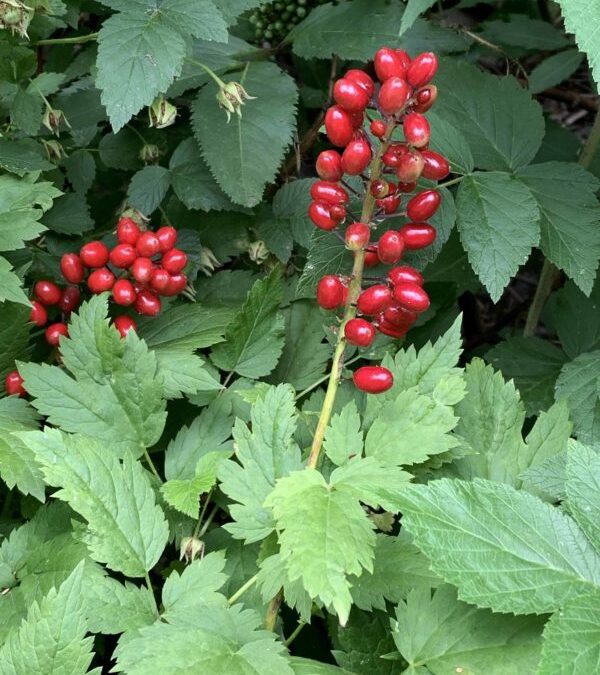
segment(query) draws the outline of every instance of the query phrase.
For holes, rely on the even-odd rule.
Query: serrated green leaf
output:
[[[274,369],[283,349],[284,341],[284,318],[278,311],[283,295],[281,276],[281,269],[277,267],[265,278],[254,283],[242,308],[235,316],[227,329],[224,342],[213,349],[211,357],[216,366],[229,372],[235,372],[245,377],[256,379],[269,374]]]
[[[15,126],[21,129],[27,134],[31,136],[37,135],[42,121],[43,105],[43,101],[39,94],[35,92],[31,92],[19,87],[17,90],[10,107],[11,123]]]
[[[489,171],[485,173],[477,172],[464,178],[459,187],[457,197],[457,223],[463,245],[468,255],[470,263],[494,301],[498,301],[505,287],[521,265],[526,262],[532,248],[538,244],[540,235],[538,207],[530,191],[518,180],[505,173]]]
[[[530,91],[535,94],[540,93],[549,88],[557,85],[570,77],[579,67],[583,61],[584,55],[576,49],[569,49],[552,55],[546,58],[533,69],[529,75],[528,82],[528,86]]]
[[[567,456],[566,481],[566,491],[569,510],[595,548],[600,553],[600,455],[595,451],[580,443],[576,443]]]
[[[287,183],[278,189],[273,198],[272,206],[273,214],[279,222],[283,221],[295,241],[306,248],[310,245],[311,236],[314,231],[314,226],[308,216],[308,207],[311,201],[310,192],[310,187],[314,181],[313,179],[299,179]]]
[[[150,215],[156,210],[163,200],[169,188],[171,179],[169,170],[163,167],[157,166],[147,166],[136,173],[132,178],[128,188],[128,200],[130,205],[140,211],[145,215]]]
[[[25,305],[30,308],[30,301],[23,291],[21,280],[15,273],[11,264],[2,256],[0,256],[0,302],[7,301]]]
[[[77,192],[72,193],[67,193],[59,197],[55,202],[53,208],[44,215],[42,222],[48,229],[64,234],[77,235],[93,229],[94,223],[90,215],[90,210],[83,193]]]
[[[141,162],[139,154],[142,147],[142,143],[138,136],[130,129],[124,128],[115,134],[110,132],[101,138],[98,146],[100,159],[105,166],[109,168],[124,170],[134,170],[140,167]]]
[[[558,4],[561,8],[565,26],[565,30],[575,35],[576,42],[582,51],[585,52],[589,60],[591,69],[596,82],[600,81],[600,75],[598,71],[600,64],[600,45],[598,35],[595,29],[595,21],[597,8],[587,5],[576,0],[558,0]],[[590,17],[590,9],[593,13]]]
[[[431,131],[431,148],[442,154],[450,162],[452,173],[466,174],[471,173],[474,168],[474,161],[472,153],[466,138],[460,130],[448,121],[436,115],[434,111],[428,114]]]
[[[24,432],[19,435],[36,456],[47,483],[60,489],[54,496],[67,502],[88,521],[88,530],[84,537],[93,558],[128,576],[142,576],[153,567],[162,553],[168,537],[168,527],[162,511],[156,504],[148,476],[140,464],[127,453],[122,464],[114,454],[108,453],[102,443],[89,437],[63,434],[57,430],[48,429],[44,432]]]
[[[524,14],[514,14],[507,15],[507,20],[497,20],[487,21],[483,24],[481,33],[484,38],[496,44],[498,43],[538,51],[559,49],[569,45],[569,40],[560,29],[554,26],[550,22],[532,18]]]
[[[309,245],[307,260],[296,288],[296,297],[313,297],[319,280],[323,276],[327,274],[349,273],[352,267],[352,256],[343,243],[329,232],[314,229]]]
[[[340,669],[335,666],[328,663],[319,662],[314,660],[296,656],[292,656],[289,660],[295,675],[351,675],[348,671]]]
[[[578,437],[582,442],[593,443],[600,439],[600,351],[595,351],[582,354],[570,362],[564,365],[556,383],[556,398],[566,398]]]
[[[28,172],[52,170],[55,166],[50,163],[44,155],[42,146],[32,139],[12,140],[2,138],[0,141],[0,167],[12,173],[22,176]]]
[[[572,430],[572,424],[569,420],[569,411],[565,401],[561,400],[544,412],[541,412],[526,439],[526,447],[523,464],[529,464],[526,472],[557,457],[565,456]]]
[[[199,500],[200,495],[212,489],[216,482],[216,478],[219,465],[229,454],[217,451],[211,451],[199,459],[193,479],[177,479],[169,480],[160,487],[163,496],[169,505],[194,519],[198,516]]]
[[[193,106],[192,124],[204,158],[220,186],[234,202],[251,208],[260,202],[266,184],[273,181],[286,149],[292,139],[297,98],[297,91],[294,81],[273,63],[258,63],[249,63],[240,81],[249,95],[256,98],[245,102],[241,116],[233,115],[230,122],[215,100],[217,90],[212,82],[201,90]],[[228,76],[224,79],[231,82],[236,79]],[[263,152],[268,146],[269,152]]]
[[[545,613],[554,611],[576,596],[593,590],[600,585],[600,559],[575,522],[565,514],[533,496],[504,484],[478,479],[471,482],[440,479],[423,486],[408,486],[398,497],[403,503],[403,524],[413,536],[416,544],[429,558],[433,570],[458,587],[459,597],[465,601],[500,612],[511,612],[517,614]]]
[[[418,17],[429,9],[435,4],[435,0],[408,0],[402,18],[400,26],[399,35],[400,36],[410,28]]]
[[[326,454],[333,463],[339,466],[346,464],[353,456],[362,457],[364,440],[361,428],[361,421],[355,401],[350,401],[341,411],[333,416],[326,430],[323,444]]]
[[[65,160],[65,166],[67,173],[67,177],[73,188],[77,192],[86,193],[93,183],[96,175],[96,164],[92,153],[84,149],[73,151]]]
[[[30,307],[8,302],[0,303],[0,342],[3,346],[0,356],[0,380],[4,380],[7,373],[15,369],[15,361],[28,355],[32,351],[28,344],[31,325],[28,320],[31,312]]]

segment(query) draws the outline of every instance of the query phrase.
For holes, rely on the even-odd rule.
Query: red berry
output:
[[[142,284],[150,281],[154,268],[154,263],[149,258],[143,257],[138,257],[134,262],[131,268],[131,274],[136,281]]]
[[[417,270],[409,266],[398,266],[390,269],[387,274],[388,278],[393,285],[406,282],[414,283],[418,285],[422,285],[424,281],[422,274]]]
[[[395,49],[396,53],[400,59],[403,64],[405,71],[407,70],[411,63],[411,59],[408,53],[404,50],[400,49]]]
[[[351,223],[346,229],[345,236],[346,247],[350,250],[356,251],[362,249],[368,244],[370,237],[370,228],[368,224],[360,222]]]
[[[160,252],[160,241],[154,232],[146,231],[141,234],[136,243],[136,251],[141,256],[150,258]]]
[[[82,282],[84,277],[85,271],[83,264],[79,256],[73,253],[68,253],[61,256],[60,266],[61,272],[64,278],[69,282],[73,284],[78,284]]]
[[[371,161],[372,157],[372,153],[370,145],[368,141],[364,139],[357,139],[351,141],[344,150],[341,159],[343,171],[350,175],[359,175],[367,168]]]
[[[430,137],[430,126],[428,121],[422,114],[415,112],[410,112],[405,117],[403,121],[403,129],[406,142],[417,148],[423,148],[429,143]]]
[[[417,91],[415,95],[416,102],[413,106],[413,110],[417,112],[424,113],[428,111],[434,104],[437,98],[438,90],[436,86],[430,84]]]
[[[376,203],[379,208],[383,209],[384,213],[389,214],[395,213],[399,207],[401,202],[401,194],[391,194],[380,200],[376,200]]]
[[[390,190],[390,184],[385,180],[381,179],[377,179],[371,182],[370,189],[371,194],[378,199],[382,199],[388,195]]]
[[[382,83],[393,77],[403,78],[405,75],[405,63],[403,58],[396,50],[386,47],[377,50],[374,59],[374,64],[376,75]]]
[[[126,269],[130,267],[137,257],[136,248],[129,244],[119,244],[111,250],[109,257],[111,264],[118,268]]]
[[[372,250],[365,251],[364,262],[365,267],[369,268],[379,265],[379,260],[376,247]]]
[[[68,336],[68,328],[66,324],[61,322],[57,322],[52,324],[48,326],[45,332],[45,338],[47,343],[52,346],[58,346],[62,336]]]
[[[331,208],[327,203],[319,201],[318,202],[312,201],[308,210],[308,214],[313,223],[319,228],[327,231],[335,228],[339,221],[331,216],[330,209]]]
[[[313,200],[318,201],[322,201],[332,205],[344,204],[348,203],[349,199],[348,193],[337,182],[333,182],[321,180],[318,180],[310,186],[310,194]]]
[[[103,268],[95,269],[89,276],[87,282],[88,287],[91,292],[97,294],[112,289],[115,282],[115,276],[108,268],[102,267]]]
[[[407,205],[407,215],[410,220],[415,221],[425,221],[434,215],[440,205],[441,199],[439,192],[432,190],[427,190],[419,193],[410,200]]]
[[[115,327],[118,331],[123,339],[125,338],[129,330],[137,331],[137,325],[134,319],[126,315],[121,315],[114,318],[113,323]]]
[[[353,81],[364,89],[367,94],[369,99],[371,98],[374,92],[375,85],[372,79],[365,71],[358,69],[351,69],[345,73],[345,79]]]
[[[378,328],[380,332],[386,335],[395,339],[399,339],[405,336],[408,331],[409,326],[405,325],[397,326],[385,320],[383,315],[379,317],[378,324]]]
[[[359,311],[364,314],[370,316],[376,315],[384,311],[387,306],[393,301],[392,293],[388,286],[382,284],[378,284],[364,290],[360,295],[358,299],[357,306]]]
[[[115,283],[112,289],[112,295],[115,303],[122,306],[128,306],[134,303],[137,294],[132,283],[127,279],[118,279]]]
[[[34,322],[36,326],[41,327],[45,325],[47,321],[48,317],[47,311],[42,303],[33,299],[31,312],[29,317],[29,321]]]
[[[386,124],[381,120],[373,120],[370,125],[370,129],[372,134],[378,138],[382,138],[385,136],[386,128]]]
[[[346,217],[346,210],[344,206],[338,204],[330,207],[330,215],[332,219],[339,223],[343,221]]]
[[[399,157],[397,166],[396,167],[396,175],[401,183],[406,184],[414,183],[421,176],[424,165],[424,161],[421,153],[417,150],[412,150]]]
[[[179,249],[174,248],[165,253],[162,258],[161,265],[169,274],[177,274],[183,271],[187,263],[187,254]]]
[[[135,245],[141,233],[140,228],[134,220],[128,217],[123,217],[118,221],[116,231],[117,239],[119,243],[126,244]]]
[[[400,233],[394,230],[387,230],[380,238],[378,244],[378,255],[381,262],[385,264],[395,264],[400,260],[404,251],[404,241]]]
[[[58,306],[63,313],[67,314],[72,312],[79,307],[81,299],[81,293],[78,286],[69,286],[63,290]]]
[[[428,295],[422,287],[413,283],[403,283],[395,285],[393,295],[398,304],[407,309],[420,313],[428,309],[430,302]]]
[[[34,287],[34,294],[38,301],[47,306],[56,304],[60,301],[61,291],[57,285],[51,281],[47,280],[39,280]]]
[[[406,73],[406,77],[408,82],[411,86],[416,88],[421,87],[429,83],[436,73],[438,66],[438,60],[435,54],[431,52],[427,52],[419,55],[413,59]]]
[[[354,133],[354,129],[350,115],[339,106],[333,105],[327,111],[325,117],[325,126],[328,137],[331,143],[337,146],[344,147],[351,141]]]
[[[162,295],[169,296],[173,296],[177,295],[182,292],[185,288],[187,284],[187,277],[184,273],[180,274],[172,275],[169,281],[167,288],[162,291]]]
[[[23,379],[20,375],[17,370],[15,370],[8,373],[5,378],[5,390],[8,395],[16,395],[22,397],[26,396],[27,393],[23,386]]]
[[[330,310],[338,307],[344,302],[344,286],[339,277],[332,275],[326,275],[319,280],[317,287],[316,298],[318,303],[323,309]]]
[[[355,371],[353,375],[353,380],[355,385],[359,390],[374,394],[382,393],[390,389],[393,385],[393,375],[388,369],[381,366],[363,366]]]
[[[107,264],[109,257],[109,251],[106,245],[100,241],[93,241],[84,245],[80,250],[80,258],[83,264],[84,265],[89,268],[100,268]]]
[[[343,175],[343,171],[341,163],[341,156],[336,150],[324,150],[318,156],[316,162],[316,171],[320,178],[328,181],[335,182],[339,181]]]
[[[348,342],[359,347],[369,347],[375,339],[376,333],[374,325],[364,319],[358,318],[352,318],[344,325],[344,334]]]
[[[160,247],[160,251],[164,253],[174,247],[177,241],[177,231],[174,227],[170,226],[163,226],[156,231],[156,235],[159,241]]]
[[[394,168],[398,166],[400,162],[401,156],[392,149],[390,148],[386,150],[382,157],[382,161],[385,166]]]
[[[399,327],[407,327],[415,323],[418,318],[418,314],[411,310],[406,309],[398,304],[393,304],[385,310],[382,316],[387,323]]]
[[[362,126],[364,122],[364,111],[358,111],[356,112],[348,112],[354,131],[354,132]]]
[[[379,92],[378,99],[379,107],[384,114],[391,115],[398,113],[402,110],[410,96],[410,88],[405,80],[399,77],[392,77],[384,82]]]
[[[150,283],[152,290],[160,294],[167,290],[171,281],[171,276],[168,271],[162,268],[157,268],[153,270],[153,271]]]
[[[422,154],[424,165],[422,173],[423,177],[432,180],[441,180],[447,177],[450,172],[450,166],[445,157],[438,153],[428,150],[423,150],[421,154]]]
[[[366,90],[357,83],[350,79],[342,78],[336,81],[333,90],[333,97],[337,104],[345,110],[349,112],[359,112],[364,110],[369,102],[369,96]]]
[[[403,238],[407,249],[410,250],[416,250],[424,248],[430,245],[435,241],[437,233],[434,227],[427,223],[406,223],[399,231]]]
[[[139,314],[149,316],[156,316],[160,312],[161,306],[161,301],[155,294],[147,290],[141,290],[137,296],[134,305],[135,309]]]
[[[402,193],[409,193],[414,192],[417,186],[417,182],[407,182],[409,183],[402,182],[398,182],[397,186],[397,190]]]

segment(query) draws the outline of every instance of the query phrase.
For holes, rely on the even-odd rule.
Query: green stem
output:
[[[306,624],[306,621],[300,621],[297,626],[287,639],[284,640],[284,646],[289,647],[301,631]]]
[[[448,187],[455,184],[459,183],[467,176],[463,175],[450,180],[443,183],[438,184],[437,187],[438,189]]]
[[[272,598],[270,602],[266,613],[265,622],[265,629],[270,631],[274,631],[280,606],[282,602],[283,598],[283,591],[281,588],[276,595]]]
[[[154,590],[150,579],[149,573],[146,571],[144,574],[145,582],[148,589],[152,597],[155,611],[157,617],[160,615],[154,594]]]
[[[321,384],[329,379],[330,375],[328,372],[327,374],[320,378],[309,386],[296,395],[295,399],[298,400],[302,398],[307,394],[317,387]],[[362,358],[362,354],[359,354],[354,357],[346,362],[345,365],[349,365],[353,363]]]
[[[146,448],[144,448],[144,456],[148,465],[148,466],[157,479],[162,485],[163,481],[161,477]]]
[[[35,43],[36,46],[49,45],[74,44],[81,44],[96,40],[99,34],[100,33],[96,32],[85,35],[63,38],[46,39],[40,40]]]
[[[186,56],[185,60],[194,65],[201,68],[211,77],[212,77],[219,87],[221,88],[225,86],[225,84],[212,69],[207,66],[201,62]]]
[[[198,537],[198,533],[199,533],[202,522],[210,501],[212,493],[212,489],[207,496],[200,513],[192,536],[194,538]]]
[[[559,277],[560,272],[553,263],[546,258],[544,262],[534,297],[529,308],[523,333],[525,337],[531,337],[535,334],[545,303],[551,293],[555,283]],[[581,166],[588,169],[600,146],[600,112],[598,112],[589,136],[583,147],[578,161]]]
[[[258,579],[258,573],[257,573],[245,582],[233,595],[229,597],[227,601],[229,605],[233,605],[240,597],[256,583]]]
[[[218,513],[219,509],[218,505],[215,504],[212,510],[204,523],[197,536],[201,539],[203,537],[215,516]]]

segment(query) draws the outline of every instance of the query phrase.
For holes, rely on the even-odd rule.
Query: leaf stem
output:
[[[265,622],[265,629],[270,631],[274,631],[278,614],[283,598],[283,589],[280,589],[276,595],[272,598],[270,602],[266,613]]]
[[[100,32],[95,32],[89,34],[78,36],[62,38],[46,39],[40,40],[35,43],[35,46],[50,45],[73,44],[81,44],[96,40]]]
[[[448,187],[455,184],[460,183],[466,176],[467,175],[462,175],[457,177],[443,183],[438,184],[437,189]]]
[[[304,397],[308,393],[309,393],[318,386],[329,379],[330,375],[328,372],[327,374],[320,378],[309,386],[296,395],[295,399],[298,400]],[[362,358],[362,354],[358,354],[358,355],[347,361],[344,365],[349,365]]]
[[[240,597],[256,583],[258,579],[258,573],[257,573],[245,582],[234,594],[229,597],[227,601],[229,605],[233,605]]]
[[[185,60],[191,64],[201,68],[215,81],[220,88],[224,87],[225,84],[212,69],[201,62],[186,56]]]
[[[144,446],[144,456],[149,468],[154,475],[162,485],[163,481],[161,477],[146,448]]]
[[[155,611],[157,618],[160,615],[156,601],[153,588],[148,571],[145,571],[144,576],[146,585],[152,597]]]
[[[208,494],[200,512],[194,531],[192,537],[194,538],[198,537],[198,536],[203,519],[211,499],[212,493],[212,489]]]
[[[296,627],[289,637],[284,640],[283,643],[288,648],[291,644],[299,634],[307,622],[302,620],[301,619]]]

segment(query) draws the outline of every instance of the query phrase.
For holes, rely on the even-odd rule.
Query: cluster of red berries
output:
[[[374,67],[380,86],[363,70],[351,69],[333,87],[334,104],[325,113],[325,128],[329,140],[344,151],[325,150],[317,157],[316,168],[319,179],[310,188],[312,200],[307,213],[317,228],[330,231],[346,224],[343,238],[348,249],[364,254],[364,266],[369,267],[379,264],[398,265],[406,251],[422,249],[435,242],[436,228],[427,222],[439,208],[442,197],[437,189],[419,189],[416,184],[421,177],[431,180],[441,180],[450,174],[450,165],[443,156],[428,149],[431,128],[424,114],[437,99],[437,87],[429,83],[437,71],[437,57],[431,52],[421,54],[413,59],[403,50],[382,48],[375,54]],[[343,326],[344,336],[349,343],[362,347],[370,347],[378,331],[394,338],[401,338],[431,302],[423,286],[423,276],[410,266],[396,266],[389,270],[386,278],[362,290],[356,303],[357,312],[367,318],[350,318]],[[371,202],[372,222],[347,221],[349,194],[344,186],[343,175],[362,176],[365,188],[365,199]],[[316,300],[323,309],[333,310],[346,305],[350,278],[328,275],[319,280]],[[353,380],[359,389],[372,393],[388,390],[393,384],[392,372],[379,366],[369,366],[357,369]],[[406,216],[409,222],[398,229],[389,229],[381,234],[376,242],[371,242],[372,230],[391,216]],[[369,121],[370,135],[364,127],[367,107],[377,111],[381,116]],[[403,140],[393,140],[396,127],[402,127]],[[409,196],[405,211],[398,212],[404,195]],[[391,174],[398,180],[392,181],[386,177]],[[370,166],[372,175],[364,176]]]
[[[82,246],[78,254],[70,253],[62,255],[60,266],[63,277],[71,284],[63,288],[49,280],[41,280],[35,283],[30,321],[39,327],[47,326],[45,332],[46,343],[58,348],[61,336],[68,336],[67,318],[81,303],[81,292],[79,285],[85,281],[90,292],[94,294],[111,291],[114,304],[124,307],[131,307],[140,315],[155,316],[160,312],[161,306],[160,296],[175,296],[182,292],[187,284],[187,278],[183,271],[187,263],[186,253],[174,247],[177,242],[177,231],[172,226],[164,226],[155,231],[142,231],[136,222],[127,216],[119,220],[116,230],[117,244],[110,250],[102,241],[92,241]],[[9,372],[4,381],[7,394],[25,395],[22,379],[17,370]],[[132,317],[124,314],[114,317],[113,324],[123,338],[129,330],[137,330],[137,324]],[[53,307],[62,315],[61,320],[48,324],[48,313]]]

